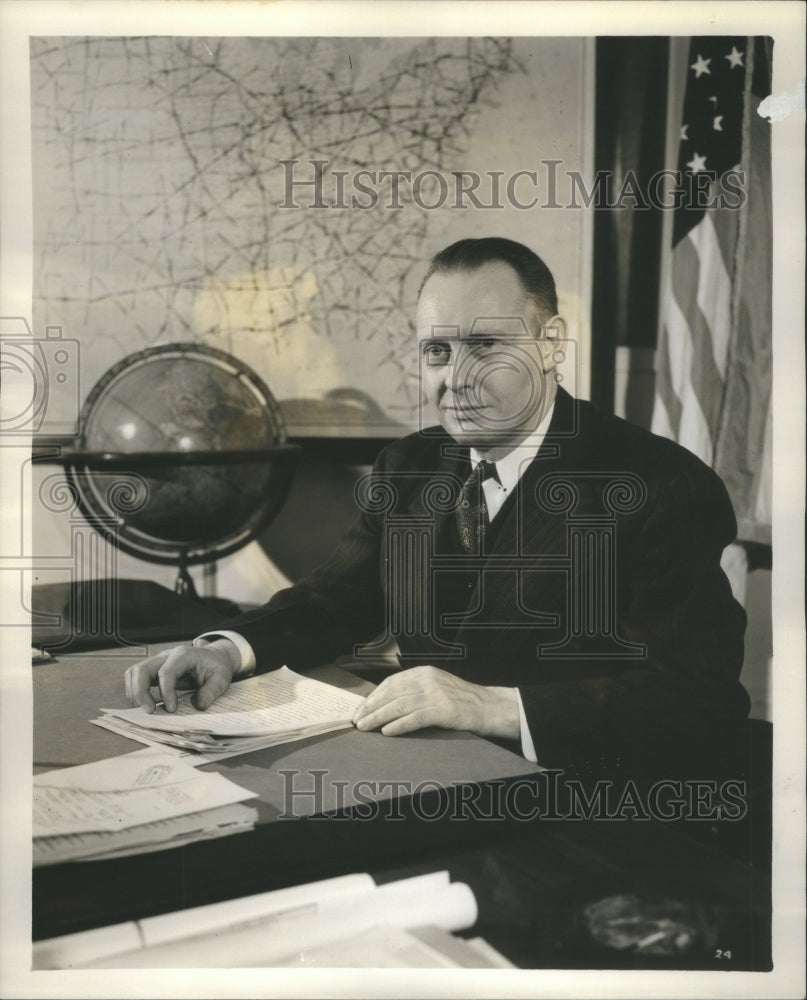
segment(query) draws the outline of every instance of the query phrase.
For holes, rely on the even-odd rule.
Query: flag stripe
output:
[[[694,390],[691,378],[693,351],[692,335],[685,315],[672,295],[668,300],[665,333],[669,350],[666,358],[667,364],[661,366],[659,375],[668,379],[668,389],[663,401],[668,413],[675,413],[675,438],[704,461],[711,462],[713,447],[709,428],[701,406]],[[659,411],[658,418],[654,417],[653,430],[657,433],[664,433],[663,416]]]
[[[713,221],[714,216],[724,212],[709,212],[698,226],[689,233],[689,238],[695,246],[700,264],[696,300],[711,336],[712,351],[716,369],[722,385],[725,378],[731,326],[732,302],[732,285]]]
[[[673,388],[669,358],[669,334],[666,322],[662,325],[660,337],[659,353],[662,360],[659,366],[656,379],[656,404],[660,404],[663,409],[663,414],[655,412],[659,408],[655,406],[652,421],[652,430],[656,433],[672,437],[677,439],[681,413],[681,403]]]
[[[698,285],[700,263],[695,247],[687,236],[675,248],[673,255],[672,293],[684,313],[690,333],[691,362],[689,370],[694,392],[701,405],[708,426],[715,434],[718,426],[723,393],[723,383],[714,360],[711,335],[708,323],[700,309],[695,298]]]
[[[692,357],[692,345],[690,331],[684,314],[675,298],[671,296],[667,304],[667,318],[666,323],[669,353],[667,358],[672,388],[682,406],[691,367]]]
[[[729,275],[734,275],[736,271],[736,259],[741,209],[728,207],[710,213],[714,231],[724,265]]]
[[[711,465],[713,454],[713,443],[711,431],[692,384],[688,383],[685,389],[682,404],[681,424],[679,430],[680,439],[686,442],[686,447],[706,463]]]
[[[660,393],[657,393],[654,398],[654,403],[651,424],[652,429],[654,433],[671,439],[675,439],[676,433],[673,429],[664,402]]]

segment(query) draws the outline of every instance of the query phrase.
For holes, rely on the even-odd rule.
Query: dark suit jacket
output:
[[[725,546],[734,540],[737,525],[721,479],[688,451],[559,391],[549,431],[538,454],[490,527],[485,552],[474,558],[460,554],[453,511],[459,488],[471,469],[469,455],[438,428],[415,434],[384,448],[364,489],[359,515],[328,562],[263,607],[228,623],[252,644],[261,671],[286,663],[299,669],[326,662],[387,631],[396,636],[405,664],[431,663],[477,683],[519,687],[540,764],[564,767],[581,760],[633,761],[672,754],[693,741],[718,739],[727,726],[748,714],[748,698],[738,681],[743,655],[744,612],[734,599],[718,561]]]

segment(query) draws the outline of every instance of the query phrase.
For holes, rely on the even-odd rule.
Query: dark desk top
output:
[[[204,765],[205,770],[215,770],[259,795],[260,822],[270,822],[288,810],[289,796],[297,787],[304,792],[294,797],[294,812],[299,816],[357,805],[351,791],[362,781],[361,795],[381,799],[391,798],[396,790],[394,782],[405,780],[414,787],[430,787],[534,774],[537,767],[502,747],[468,733],[434,729],[392,739],[375,732],[363,733],[351,728]],[[115,655],[72,655],[34,667],[34,767],[36,772],[103,759],[140,749],[143,745],[88,723],[100,714],[99,708],[126,707],[122,675],[132,659]],[[374,685],[339,667],[320,667],[309,675],[363,695],[369,693]],[[323,793],[316,799],[303,791],[316,785]],[[384,778],[389,784],[376,791]],[[297,780],[292,781],[291,772],[297,772]]]
[[[505,785],[540,781],[534,767],[508,751],[469,734],[432,731],[395,739],[348,730],[208,765],[259,794],[260,823],[253,832],[218,841],[117,860],[67,864],[34,870],[33,913],[35,939],[359,870],[371,872],[379,882],[441,867],[473,888],[479,905],[479,920],[474,930],[522,967],[589,968],[727,968],[715,956],[717,947],[732,952],[731,968],[762,970],[771,968],[769,876],[705,844],[701,822],[699,841],[689,836],[686,827],[657,822],[553,820],[538,815],[525,820],[508,813],[491,822],[441,807],[437,787],[490,789],[503,777]],[[138,749],[140,745],[89,724],[100,708],[123,705],[122,673],[138,657],[116,654],[69,656],[34,668],[34,764],[39,771],[108,757]],[[705,927],[697,950],[682,957],[657,957],[616,952],[592,940],[583,913],[587,905],[610,896],[627,894],[642,900],[684,905]],[[280,769],[309,773],[323,768],[335,782],[380,779],[432,783],[421,795],[395,800],[396,807],[361,820],[334,800],[325,802],[325,815],[279,819],[283,798]],[[369,686],[359,678],[340,675],[340,682],[362,693]]]

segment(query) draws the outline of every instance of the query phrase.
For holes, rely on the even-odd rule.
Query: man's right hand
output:
[[[155,710],[156,702],[150,689],[158,687],[165,711],[172,713],[177,709],[177,689],[198,688],[192,702],[197,709],[205,710],[227,690],[240,664],[240,654],[234,643],[224,637],[207,644],[198,646],[180,645],[162,651],[128,668],[125,675],[125,693],[130,704],[144,707],[149,714]]]

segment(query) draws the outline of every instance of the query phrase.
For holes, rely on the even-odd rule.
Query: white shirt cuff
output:
[[[520,729],[520,735],[522,755],[530,762],[537,763],[537,757],[529,728],[527,722],[520,691],[517,687],[515,690],[519,709]]]
[[[229,640],[237,647],[240,657],[240,663],[235,675],[239,678],[247,676],[254,672],[256,665],[256,659],[250,643],[242,636],[236,632],[225,630],[203,633],[193,640],[193,645],[201,644],[201,640],[211,640],[217,638],[225,638]]]

